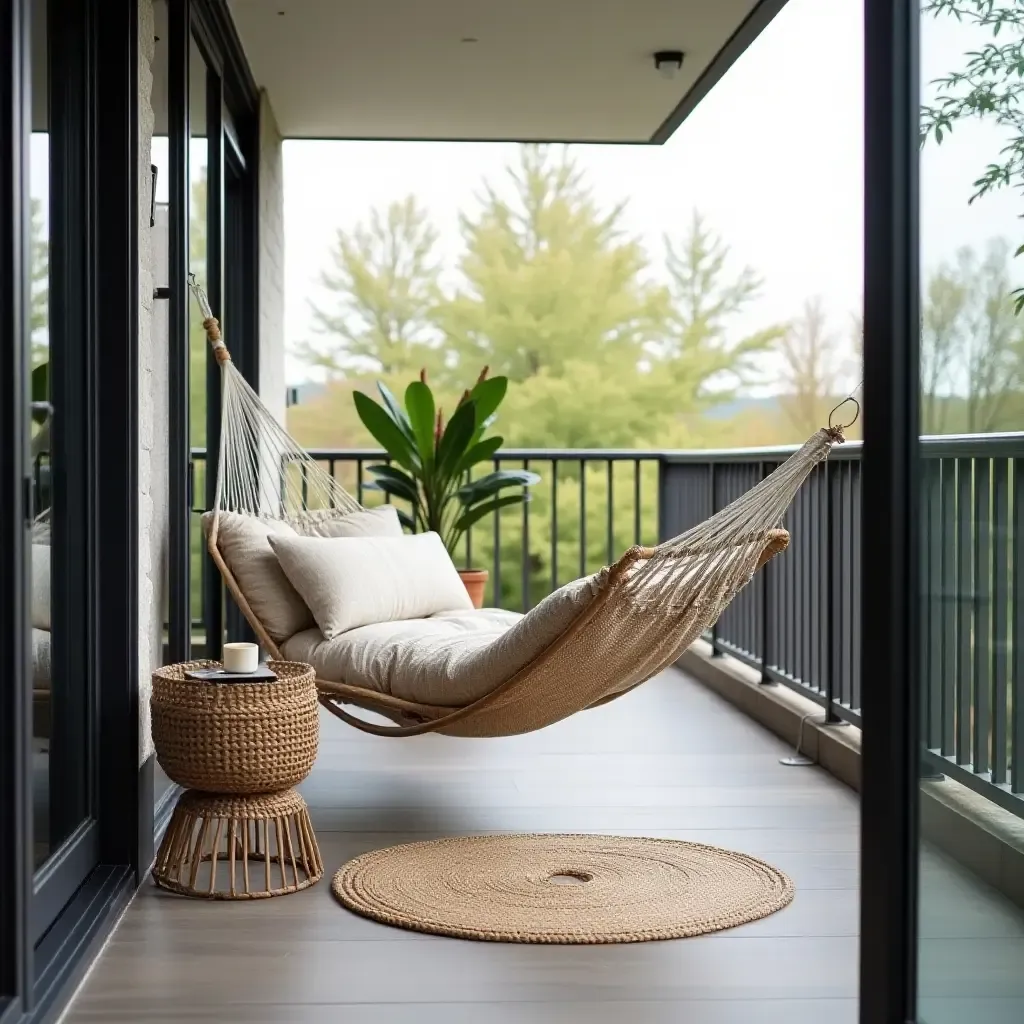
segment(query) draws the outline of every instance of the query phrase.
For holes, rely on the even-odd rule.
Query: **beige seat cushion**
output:
[[[51,627],[51,549],[49,544],[33,543],[31,550],[31,624],[34,629],[49,631]]]
[[[342,682],[416,702],[447,707],[459,707],[483,697],[538,656],[567,629],[597,593],[596,577],[589,577],[567,585],[546,598],[525,616],[504,610],[488,609],[448,612],[425,618],[361,626],[326,641],[316,628],[294,636],[283,646],[283,657],[312,664],[321,679]]]
[[[219,550],[253,612],[275,642],[279,643],[298,632],[316,625],[314,617],[282,570],[268,540],[269,536],[298,537],[300,533],[289,523],[271,519],[261,519],[230,512],[221,512],[217,540]],[[300,526],[301,532],[321,536],[400,536],[402,531],[394,507],[386,506],[379,509],[366,510],[342,516],[314,515]],[[203,515],[203,527],[207,534],[212,524],[214,512]]]
[[[49,691],[51,684],[51,635],[49,631],[32,628],[33,681],[33,689],[40,691]]]

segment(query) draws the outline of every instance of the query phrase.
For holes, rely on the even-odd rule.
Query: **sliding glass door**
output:
[[[1024,241],[1024,165],[1024,100],[1019,65],[1024,53],[1024,4],[930,0],[920,13],[920,95],[923,138],[920,155],[920,237],[921,305],[919,432],[930,437],[923,444],[918,496],[921,513],[920,660],[917,674],[921,757],[918,836],[917,1017],[920,1024],[995,1024],[1024,1021],[1024,855],[1013,850],[1024,829],[1024,312],[1021,308],[1024,258],[1014,255]]]
[[[84,334],[88,270],[81,188],[87,155],[80,129],[85,55],[70,28],[76,12],[35,0],[31,9],[31,130],[29,142],[29,333],[30,401],[25,404],[24,432],[29,441],[31,485],[28,567],[31,638],[31,673],[32,717],[31,762],[33,887],[30,914],[30,936],[37,942],[99,861],[99,841],[96,798],[95,631],[92,624],[89,497],[87,440],[89,436],[88,352]]]

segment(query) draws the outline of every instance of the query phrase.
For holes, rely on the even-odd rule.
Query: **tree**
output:
[[[921,144],[930,137],[940,144],[958,122],[970,119],[988,120],[1003,129],[1009,140],[973,184],[972,202],[998,188],[1013,187],[1024,192],[1024,110],[1021,105],[1024,90],[1024,0],[1007,0],[999,4],[994,0],[926,0],[922,10],[937,17],[948,16],[975,26],[991,34],[991,40],[966,54],[964,67],[934,81],[936,95],[933,103],[923,105],[921,119]],[[1024,306],[1024,289],[1017,288],[1013,293],[1016,297],[1015,312],[1019,313]],[[1024,252],[1022,245],[1015,254]]]
[[[311,363],[338,375],[354,368],[389,374],[414,374],[422,365],[437,365],[439,336],[432,316],[440,298],[440,262],[436,253],[438,233],[412,195],[390,204],[384,212],[375,209],[349,233],[339,229],[332,256],[334,268],[321,274],[321,284],[332,296],[325,307],[311,303],[315,323],[326,340],[322,347],[306,343],[301,353]]]
[[[736,339],[731,336],[733,323],[760,294],[763,282],[749,265],[730,275],[728,247],[721,238],[705,227],[702,217],[695,211],[688,231],[678,242],[665,234],[666,266],[669,277],[670,309],[661,336],[645,348],[655,359],[654,376],[670,389],[672,402],[679,408],[692,412],[712,401],[709,385],[718,384],[713,398],[719,402],[734,397],[736,386],[749,382],[757,371],[756,357],[768,351],[786,333],[782,325],[773,325]]]
[[[948,405],[947,398],[954,384],[954,369],[963,335],[963,322],[968,301],[968,294],[962,268],[941,266],[928,277],[924,291],[921,330],[920,370],[921,374],[921,428],[925,434],[943,434]]]
[[[963,359],[968,383],[966,407],[968,433],[982,433],[1000,430],[1009,399],[1020,391],[1024,375],[1024,332],[1014,314],[1008,270],[1010,246],[1004,239],[991,240],[984,256],[980,261],[969,251],[961,256],[970,301],[966,309]]]
[[[827,315],[820,296],[807,301],[801,314],[784,333],[778,346],[783,364],[781,405],[786,418],[802,437],[810,434],[824,425],[842,384],[844,364],[839,352],[838,336],[829,328]]]
[[[546,372],[561,378],[568,361],[579,356],[612,372],[633,373],[647,343],[656,339],[666,319],[667,293],[644,277],[649,265],[641,244],[625,235],[621,227],[622,203],[604,212],[598,206],[568,148],[523,145],[517,166],[507,171],[512,193],[507,196],[487,182],[479,211],[461,218],[465,249],[460,264],[465,283],[439,311],[439,321],[458,360],[471,366],[486,365],[517,383]]]
[[[1019,400],[1024,390],[1024,328],[1015,314],[1009,274],[1011,246],[1005,239],[992,239],[981,256],[970,247],[960,248],[953,263],[940,265],[927,279],[922,314],[922,429],[928,433],[960,432],[983,433],[1007,428],[1019,420]]]

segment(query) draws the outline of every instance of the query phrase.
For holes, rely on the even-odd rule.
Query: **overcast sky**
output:
[[[663,233],[683,231],[696,208],[730,245],[735,261],[753,266],[765,279],[763,294],[740,329],[792,318],[810,296],[821,295],[837,331],[845,331],[862,298],[862,13],[860,0],[792,0],[664,147],[580,146],[576,150],[598,200],[609,205],[628,198],[624,227],[639,237],[657,263]],[[289,348],[313,335],[308,301],[321,293],[317,282],[338,228],[349,229],[372,209],[413,192],[428,210],[441,235],[442,250],[451,266],[460,250],[457,213],[470,206],[483,178],[498,178],[515,154],[515,146],[489,144],[325,142],[285,142],[286,319]],[[982,245],[990,237],[1024,234],[1019,193],[1007,190],[968,207],[971,184],[1003,142],[989,125],[962,125],[942,147],[927,146],[922,165],[922,252],[925,269],[950,258],[961,244]],[[928,17],[922,28],[922,77],[925,82],[962,65],[962,54],[978,44],[979,35],[949,19],[937,23]],[[45,197],[45,136],[33,144],[32,194]],[[166,186],[166,139],[153,145],[163,194]],[[287,372],[292,383],[306,378],[306,368],[290,358]]]

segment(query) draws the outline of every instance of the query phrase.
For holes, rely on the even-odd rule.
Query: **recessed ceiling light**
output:
[[[676,50],[662,50],[653,54],[655,69],[664,77],[669,79],[673,78],[683,65],[684,55],[682,51]]]

